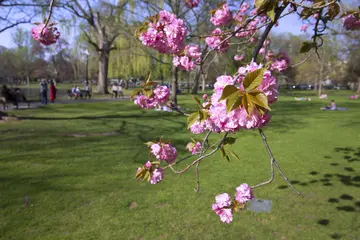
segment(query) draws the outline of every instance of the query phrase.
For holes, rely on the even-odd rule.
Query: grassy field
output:
[[[147,149],[143,143],[162,136],[171,140],[182,156],[186,156],[185,146],[191,135],[185,129],[185,119],[174,113],[145,111],[128,102],[90,103],[47,106],[43,108],[11,112],[21,117],[21,121],[0,123],[0,239],[177,239],[359,239],[360,230],[360,100],[348,100],[348,96],[333,96],[339,107],[346,107],[349,111],[320,111],[319,108],[327,104],[328,100],[314,100],[310,102],[295,102],[292,97],[280,97],[280,101],[274,105],[272,123],[264,129],[274,154],[286,174],[303,194],[304,199],[295,194],[278,175],[272,184],[256,189],[255,197],[272,200],[273,206],[271,213],[257,213],[246,211],[235,214],[233,222],[228,225],[220,223],[219,219],[210,209],[216,195],[223,192],[234,193],[237,186],[244,182],[254,185],[269,178],[268,156],[257,131],[241,131],[235,135],[239,138],[233,148],[242,159],[228,162],[217,153],[201,163],[200,171],[201,191],[194,194],[195,180],[194,168],[181,176],[166,172],[164,181],[156,186],[134,180],[135,170],[147,160]],[[191,109],[195,107],[187,96],[180,96],[180,104]],[[213,142],[219,137],[214,134]]]

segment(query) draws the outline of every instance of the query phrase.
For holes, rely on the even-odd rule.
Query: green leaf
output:
[[[143,177],[144,180],[150,181],[151,175],[150,177],[150,173],[147,169]]]
[[[143,144],[147,145],[146,146],[150,147],[155,143],[151,141],[150,141]]]
[[[269,5],[269,7],[267,9],[267,14],[266,12],[267,16],[272,20],[273,23],[275,20],[275,9],[277,5],[277,2],[276,1],[272,1]]]
[[[229,153],[238,160],[240,160],[240,157],[233,151],[232,150],[228,150]]]
[[[230,161],[230,159],[228,155],[227,155],[224,147],[223,145],[220,149],[220,150],[222,157],[227,159],[227,161]]]
[[[253,111],[255,107],[254,103],[248,99],[249,94],[247,93],[242,99],[242,104],[248,114],[249,117]]]
[[[153,90],[151,89],[141,89],[142,93],[148,98],[150,98],[153,94]]]
[[[133,90],[133,91],[130,97],[131,101],[141,90],[142,89],[137,89]]]
[[[199,120],[200,122],[209,118],[210,116],[209,112],[207,111],[209,110],[199,110]]]
[[[226,144],[230,145],[234,144],[236,142],[236,138],[232,137],[228,137],[224,139],[223,144],[224,145],[228,145]]]
[[[332,20],[340,13],[340,6],[336,3],[332,3],[334,4],[329,5],[328,10],[329,19]]]
[[[195,145],[195,143],[194,142],[190,142],[186,145],[186,149],[192,149]]]
[[[194,95],[192,95],[192,97],[196,102],[201,109],[203,107],[199,99]]]
[[[235,96],[237,95],[233,96],[232,97],[227,99],[226,102],[226,112],[228,113],[233,110],[237,108],[241,105],[242,101],[242,97],[240,96]]]
[[[300,53],[305,53],[310,51],[311,49],[316,47],[316,43],[307,41],[305,42],[303,42],[300,48]]]
[[[148,83],[150,80],[151,76],[151,72],[149,72],[146,79],[145,83]]]
[[[154,81],[147,81],[146,84],[143,85],[149,87],[158,85],[158,82]]]
[[[266,1],[262,0],[255,0],[255,7],[257,8],[261,7],[264,3]]]
[[[315,1],[312,6],[313,8],[317,8],[321,7],[325,5],[325,1],[321,0],[317,0],[319,1]]]
[[[199,112],[195,112],[193,113],[188,117],[187,122],[188,129],[198,120],[199,116]]]
[[[302,19],[306,19],[311,16],[313,15],[313,13],[311,9],[309,8],[304,8],[300,14],[300,15]]]
[[[261,84],[263,77],[264,73],[266,70],[265,68],[261,68],[251,72],[247,73],[243,82],[243,85],[246,91],[252,90],[256,88]]]
[[[234,96],[234,95],[238,96],[240,94],[238,94],[240,90],[241,89],[239,89],[233,85],[227,85],[223,90],[222,95],[219,100],[219,101],[224,100],[228,98],[230,98]]]
[[[141,34],[142,33],[146,32],[148,28],[148,27],[147,25],[143,25],[139,27],[135,30],[135,34],[134,34],[136,38],[139,38]]]
[[[248,101],[250,101],[254,103],[256,105],[266,109],[270,111],[271,110],[269,106],[268,105],[268,100],[265,94],[260,92],[250,92],[247,97],[248,97]]]

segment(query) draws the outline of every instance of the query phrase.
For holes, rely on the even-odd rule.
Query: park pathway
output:
[[[78,100],[70,99],[65,99],[57,100],[53,103],[52,104],[49,100],[48,102],[48,105],[57,104],[70,104],[83,103],[102,102],[108,102],[125,101],[129,101],[130,97],[126,96],[122,99],[123,98],[114,99],[116,98],[102,98],[82,99],[76,99]],[[37,108],[43,106],[44,106],[40,101],[30,102],[30,108]],[[19,103],[19,109],[28,109],[28,107],[27,103],[21,102],[23,103]],[[5,111],[11,110],[15,110],[16,109],[15,106],[12,105],[12,103],[8,103],[7,108]],[[1,105],[0,109],[2,107]]]

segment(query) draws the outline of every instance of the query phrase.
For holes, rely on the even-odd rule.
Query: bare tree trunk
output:
[[[177,104],[177,93],[178,77],[178,70],[176,66],[173,66],[172,69],[172,90],[171,101],[176,104]]]
[[[206,85],[205,87],[205,82],[207,74],[203,75],[205,74],[201,75],[202,77],[202,92],[205,93],[205,89]]]
[[[358,78],[358,87],[356,93],[359,94],[360,94],[360,78]]]
[[[320,64],[321,68],[320,66],[319,77],[318,81],[319,83],[318,92],[318,96],[322,95],[321,94],[322,88],[323,72],[324,68],[324,64],[322,63]]]
[[[108,50],[103,50],[100,52],[99,63],[99,70],[98,81],[97,92],[99,93],[108,94],[108,81],[107,83],[108,69],[109,59],[110,51]]]
[[[200,66],[197,66],[196,71],[194,82],[194,85],[191,92],[193,93],[191,94],[197,94],[198,92],[199,85],[199,81],[201,74]]]

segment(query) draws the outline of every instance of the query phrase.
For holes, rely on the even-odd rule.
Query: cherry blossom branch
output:
[[[304,63],[315,53],[317,52],[315,51],[313,51],[307,55],[307,57],[300,62],[291,66],[290,67],[290,68],[294,68],[299,66],[300,65]]]
[[[45,24],[42,30],[41,29],[41,34],[43,34],[44,29],[47,27],[51,18],[53,9],[54,1],[56,0],[51,0],[49,8],[49,14],[45,22]]]
[[[190,116],[190,114],[183,112],[175,103],[171,102],[172,103],[168,103],[170,104],[165,106],[167,106],[173,110],[181,114],[182,115],[186,116]]]
[[[274,163],[280,174],[288,184],[298,195],[302,196],[301,192],[298,191],[289,180],[282,171],[279,165],[275,159],[269,146],[265,135],[261,128],[260,130],[259,128],[259,134],[261,135],[262,139],[267,151],[270,158],[270,166],[271,176],[269,180],[256,185],[251,187],[251,188],[255,188],[268,184],[272,182],[274,178]]]
[[[314,7],[306,5],[299,3],[294,2],[296,1],[291,0],[287,1],[297,6],[299,6],[305,8],[316,10],[318,9],[322,9],[328,6],[337,2],[337,0],[332,1],[326,4],[316,7]]]

